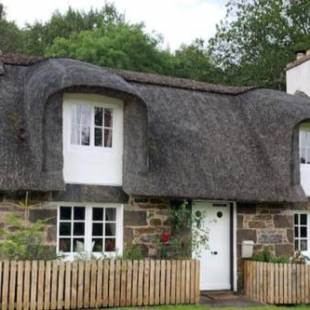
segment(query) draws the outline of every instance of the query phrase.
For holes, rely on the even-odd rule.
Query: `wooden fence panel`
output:
[[[244,261],[244,291],[245,295],[254,300],[269,304],[285,305],[302,304],[310,304],[310,266],[297,264],[282,264],[266,263],[251,261]]]
[[[92,261],[0,261],[0,304],[2,310],[44,310],[96,308],[105,307],[170,304],[178,304],[182,303],[191,304],[199,302],[200,293],[199,284],[199,261],[191,260],[128,260],[110,259],[112,260]],[[310,277],[304,276],[303,287],[309,287]],[[304,273],[309,269],[303,268]],[[303,296],[309,296],[305,292]]]

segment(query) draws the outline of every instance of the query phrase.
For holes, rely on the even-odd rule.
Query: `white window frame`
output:
[[[84,245],[85,253],[99,258],[103,256],[112,258],[123,254],[123,212],[124,207],[123,204],[113,204],[85,203],[67,202],[61,203],[61,202],[57,204],[57,236],[56,249],[57,255],[65,256],[63,258],[73,259],[77,254],[77,252],[63,252],[59,251],[59,241],[60,237],[59,233],[60,221],[60,207],[85,207],[85,220],[84,237],[85,243]],[[93,222],[92,217],[92,212],[93,208],[112,208],[116,209],[116,232],[115,237],[116,247],[116,251],[112,252],[92,252],[92,226]],[[73,235],[73,230],[71,227],[71,234],[70,239]],[[72,218],[69,222],[73,223]],[[102,221],[105,222],[105,220]]]
[[[306,133],[310,135],[310,123],[302,123],[299,129],[299,161],[301,165],[305,165],[310,166],[310,160],[308,163],[307,160],[307,155],[305,159],[306,161],[305,163],[301,163],[301,157],[302,153],[301,151],[302,149],[306,149],[307,154],[310,158],[310,144],[309,146],[305,146],[301,145],[301,134],[306,132]]]
[[[303,254],[309,257],[310,257],[310,211],[304,210],[305,211],[300,211],[294,212],[293,224],[294,244],[294,248],[296,252],[298,249],[295,249],[295,241],[298,240],[299,242],[299,247],[300,249],[300,240],[305,239],[307,240],[307,250],[305,251],[301,251],[302,253]],[[299,215],[303,214],[307,215],[307,237],[301,238],[300,236],[298,237],[295,236],[295,215],[301,216]],[[299,230],[300,229],[300,225],[298,225]]]
[[[68,109],[69,107],[69,113],[68,126],[69,130],[67,139],[68,143],[67,148],[78,151],[85,151],[108,152],[112,152],[115,144],[115,119],[114,121],[115,113],[115,105],[105,102],[91,101],[92,97],[87,100],[87,98],[84,102],[74,103],[70,103]],[[91,106],[90,134],[90,145],[73,144],[71,141],[71,137],[73,129],[72,126],[72,120],[74,108],[76,105],[80,105]],[[106,127],[103,122],[102,128],[112,130],[112,147],[105,147],[104,145],[100,146],[95,146],[95,128],[100,126],[95,125],[95,107],[111,110],[112,114],[112,127]],[[103,133],[104,135],[104,130]]]

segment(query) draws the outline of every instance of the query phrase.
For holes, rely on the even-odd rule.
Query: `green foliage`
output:
[[[145,256],[141,247],[141,245],[137,244],[132,244],[130,245],[126,245],[126,246],[123,252],[123,257],[121,258],[126,259],[135,260],[144,259],[145,257]]]
[[[252,256],[251,260],[256,261],[262,262],[281,263],[288,263],[290,262],[290,258],[288,257],[277,257],[272,254],[268,249],[264,248],[263,250]]]
[[[51,18],[48,22],[44,23],[37,22],[32,25],[28,24],[23,30],[24,40],[24,49],[26,53],[31,54],[44,55],[48,49],[52,46],[55,39],[60,38],[67,39],[73,34],[88,30],[92,30],[103,27],[106,25],[117,23],[123,21],[123,14],[118,13],[114,5],[106,3],[101,10],[89,10],[88,12],[75,10],[69,7],[68,11],[63,14],[57,11],[53,14]]]
[[[198,257],[202,248],[208,248],[209,233],[208,229],[201,224],[201,219],[207,215],[202,213],[198,216],[192,213],[190,205],[182,203],[171,207],[168,220],[171,226],[171,231],[169,234],[169,238],[167,242],[163,241],[163,236],[155,237],[155,244],[160,258],[187,258],[191,256],[192,252]]]
[[[36,223],[29,225],[25,225],[23,220],[14,215],[11,215],[6,218],[6,223],[12,227],[14,227],[14,231],[6,230],[1,230],[1,237],[5,239],[0,245],[0,255],[1,259],[20,260],[29,260],[52,259],[56,258],[55,251],[54,249],[51,249],[44,245],[43,231],[44,227],[44,221],[37,221]]]
[[[0,244],[0,259],[21,260],[27,260],[54,259],[56,258],[55,249],[44,245],[44,225],[46,221],[37,221],[34,223],[29,223],[29,208],[34,206],[29,204],[28,197],[28,193],[26,193],[25,201],[18,203],[18,207],[22,208],[24,212],[24,216],[22,217],[12,214],[8,215],[6,218],[6,224],[11,228],[7,229],[1,229],[0,234],[3,240]]]
[[[221,70],[216,68],[214,63],[212,59],[212,56],[206,48],[203,40],[196,39],[192,44],[188,45],[182,45],[175,53],[171,70],[172,70],[174,76],[196,80],[200,80],[210,82],[219,82],[222,74]]]
[[[57,38],[52,46],[47,51],[47,56],[63,56],[70,57],[86,61],[103,66],[152,72],[161,72],[164,65],[161,55],[161,51],[156,48],[159,43],[159,38],[145,34],[142,25],[130,25],[124,22],[115,24],[113,23],[100,28],[72,34],[68,39],[64,38]]]
[[[227,4],[227,17],[217,27],[217,32],[214,38],[210,40],[210,50],[215,57],[216,64],[225,70],[224,82],[228,83],[246,85],[253,84],[283,89],[285,86],[285,76],[284,71],[286,64],[294,58],[294,52],[298,46],[303,45],[309,47],[310,31],[310,1],[308,0],[251,0],[247,1],[241,0],[230,0]]]
[[[103,66],[149,72],[194,79],[217,82],[221,72],[215,68],[211,55],[206,51],[203,40],[197,40],[188,46],[184,45],[174,53],[166,49],[162,49],[162,39],[159,35],[146,33],[143,24],[133,24],[126,21],[124,15],[118,12],[114,5],[106,3],[101,10],[78,11],[71,8],[63,14],[56,11],[46,23],[39,22],[28,24],[23,28],[18,28],[15,23],[6,21],[4,13],[0,21],[0,49],[4,52],[20,52],[28,54],[52,56],[70,57],[86,61]]]

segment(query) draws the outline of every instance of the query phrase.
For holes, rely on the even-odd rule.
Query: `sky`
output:
[[[144,22],[147,31],[162,34],[164,38],[164,47],[169,47],[173,50],[177,49],[182,43],[189,44],[196,38],[208,39],[214,35],[216,25],[225,15],[225,0],[113,0],[108,3],[114,3],[119,11],[125,14],[127,20],[131,22]],[[56,10],[63,12],[70,6],[76,9],[88,10],[91,8],[100,8],[104,5],[104,0],[0,0],[4,4],[8,19],[16,21],[19,26],[23,26],[25,22],[32,23],[37,20],[42,21],[48,20],[52,13]]]

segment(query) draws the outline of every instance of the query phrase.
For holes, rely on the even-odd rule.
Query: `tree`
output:
[[[172,69],[173,75],[180,77],[211,82],[218,82],[221,78],[221,74],[220,70],[216,68],[214,63],[212,59],[212,55],[206,50],[205,44],[203,40],[197,39],[192,44],[188,45],[182,45],[180,49],[176,50],[173,60],[173,67]]]
[[[310,42],[309,22],[310,16],[310,0],[230,0],[227,5],[227,13],[226,17],[217,27],[217,32],[214,38],[210,39],[210,51],[214,56],[217,65],[225,70],[224,83],[247,85],[253,84],[282,89],[285,87],[284,70],[286,64],[294,58],[294,53],[297,47],[306,42]]]
[[[18,52],[22,51],[22,34],[20,30],[14,22],[10,22],[6,20],[5,11],[3,4],[0,3],[0,51],[3,52]]]
[[[31,25],[28,23],[23,31],[24,35],[24,51],[29,54],[44,55],[45,51],[52,46],[55,39],[58,38],[69,38],[72,34],[104,27],[105,25],[118,23],[124,20],[123,14],[119,13],[113,4],[106,3],[101,10],[89,10],[88,12],[75,10],[70,7],[69,8],[66,13],[62,14],[57,11],[53,14],[50,20],[45,23],[37,22]]]
[[[86,61],[103,66],[149,72],[164,72],[166,68],[165,65],[165,57],[162,57],[165,52],[160,50],[158,46],[160,41],[160,38],[146,34],[142,24],[129,24],[125,22],[111,23],[92,30],[82,31],[78,33],[74,33],[68,38],[56,38],[53,44],[47,51],[47,56],[63,56],[70,57]]]

